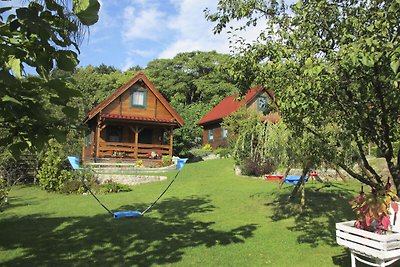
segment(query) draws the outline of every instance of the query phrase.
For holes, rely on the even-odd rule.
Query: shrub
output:
[[[84,192],[84,187],[81,181],[75,180],[69,180],[65,182],[64,182],[63,186],[61,190],[61,193],[66,194],[73,194],[80,193]]]
[[[129,186],[117,183],[111,180],[109,180],[100,186],[100,192],[105,193],[114,193],[123,192],[127,192],[131,191],[131,188]]]
[[[88,171],[63,170],[62,170],[60,175],[64,181],[64,182],[61,188],[60,187],[60,192],[66,194],[81,194],[86,191],[86,189],[82,182],[83,178],[86,182],[87,186],[93,191],[97,191],[99,186],[96,181],[95,177],[94,177],[92,172]]]
[[[50,140],[49,145],[49,149],[45,152],[44,161],[39,170],[37,176],[41,188],[47,191],[60,191],[66,178],[67,180],[69,176],[61,172],[64,168],[64,160],[65,156],[62,149],[62,146],[54,140]]]
[[[230,157],[231,153],[231,150],[227,148],[219,148],[215,150],[214,149],[214,153],[218,155],[222,158],[226,158]]]
[[[163,156],[162,159],[162,165],[163,167],[172,165],[172,157],[170,156]]]
[[[259,161],[251,159],[248,159],[244,160],[242,167],[241,165],[242,172],[244,175],[255,176],[261,176],[270,173],[272,173],[276,168],[274,161],[270,159],[264,159],[263,161]]]

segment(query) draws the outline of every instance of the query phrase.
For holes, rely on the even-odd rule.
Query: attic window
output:
[[[131,92],[131,107],[135,107],[144,108],[146,107],[147,91],[143,89],[133,88]]]
[[[259,111],[263,111],[263,112],[267,111],[268,107],[268,97],[266,96],[259,96],[257,102],[257,110]]]

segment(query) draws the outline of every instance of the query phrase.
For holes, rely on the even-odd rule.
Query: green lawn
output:
[[[251,178],[234,176],[232,159],[220,159],[186,165],[173,185],[151,212],[142,217],[134,218],[113,219],[90,195],[61,195],[45,192],[34,186],[15,187],[10,193],[10,207],[0,214],[0,266],[152,266],[156,265],[197,266],[350,266],[349,254],[343,247],[337,246],[335,239],[335,223],[354,218],[348,202],[358,191],[359,184],[355,182],[344,183],[338,182],[329,187],[320,189],[323,184],[308,182],[306,194],[307,209],[300,215],[297,204],[287,204],[286,200],[292,186],[286,185],[281,189],[277,189],[277,183]],[[103,202],[113,210],[142,210],[154,200],[165,187],[176,172],[172,170],[167,181],[138,185],[131,192],[99,196]]]

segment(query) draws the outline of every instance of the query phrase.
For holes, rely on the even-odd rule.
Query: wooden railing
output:
[[[169,145],[149,144],[140,144],[136,147],[134,143],[115,142],[100,142],[99,147],[99,157],[105,157],[128,158],[148,158],[148,154],[152,152],[157,152],[163,155],[169,155],[170,151]]]

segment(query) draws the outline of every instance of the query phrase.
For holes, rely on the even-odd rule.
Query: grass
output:
[[[306,210],[300,214],[297,203],[287,205],[286,200],[292,187],[288,185],[279,190],[276,183],[252,178],[235,176],[233,172],[233,161],[229,159],[220,159],[186,165],[173,185],[151,212],[142,217],[114,220],[90,195],[62,195],[45,192],[34,186],[22,186],[14,188],[10,193],[10,205],[0,216],[0,266],[155,266],[159,265],[176,266],[350,266],[349,253],[335,242],[335,223],[354,218],[348,202],[358,191],[358,183],[333,183],[331,187],[321,188],[322,184],[309,182],[306,187]],[[154,200],[177,172],[172,171],[165,174],[169,177],[167,181],[138,185],[130,192],[100,196],[103,202],[113,210],[142,210]]]

